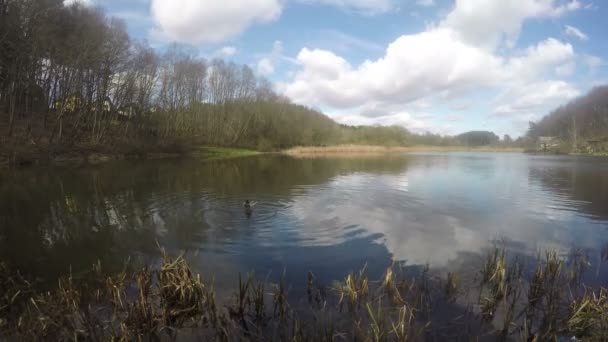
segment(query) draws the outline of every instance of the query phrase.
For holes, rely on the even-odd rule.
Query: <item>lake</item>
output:
[[[576,247],[594,254],[608,242],[608,160],[586,157],[480,153],[418,153],[413,154],[360,157],[300,158],[272,154],[226,160],[206,161],[187,159],[112,162],[95,166],[32,168],[0,171],[0,257],[11,262],[29,274],[54,283],[57,275],[86,270],[98,260],[110,269],[120,269],[128,258],[154,262],[159,258],[158,244],[173,252],[185,252],[196,269],[215,279],[219,287],[233,285],[238,273],[253,271],[260,276],[276,279],[282,276],[294,287],[305,285],[306,273],[311,270],[321,282],[328,284],[365,265],[371,277],[379,277],[393,261],[417,268],[428,263],[435,270],[461,269],[472,258],[480,256],[492,241],[501,240],[518,254],[534,257],[541,249],[554,248],[566,253]],[[251,215],[246,215],[242,203],[246,198],[257,202]]]

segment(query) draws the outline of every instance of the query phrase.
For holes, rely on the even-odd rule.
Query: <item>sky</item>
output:
[[[601,84],[608,84],[608,4],[599,0],[66,0],[104,8],[108,15],[125,19],[132,38],[146,41],[161,51],[174,41],[182,44],[196,54],[209,59],[219,57],[251,66],[258,74],[272,81],[277,91],[295,102],[320,110],[338,122],[353,125],[400,125],[412,131],[452,135],[471,130],[490,130],[500,135],[520,136],[527,129],[529,121],[537,120],[555,108]]]

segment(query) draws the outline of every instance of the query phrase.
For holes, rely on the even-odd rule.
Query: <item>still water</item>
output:
[[[480,255],[492,240],[502,239],[518,253],[531,256],[545,248],[556,248],[565,253],[575,247],[594,253],[608,242],[608,160],[583,157],[533,156],[521,154],[463,153],[422,153],[373,157],[295,158],[278,155],[267,155],[218,161],[172,160],[109,163],[97,166],[38,168],[0,171],[0,258],[43,280],[53,281],[58,275],[87,269],[99,259],[107,268],[119,269],[130,256],[152,262],[158,259],[158,244],[173,252],[186,252],[196,269],[208,275],[213,274],[218,288],[234,281],[238,273],[251,271],[269,278],[285,277],[291,285],[303,284],[309,270],[322,282],[329,283],[366,265],[370,276],[379,276],[393,261],[416,267],[427,263],[434,269],[458,268],[472,257]],[[251,217],[245,214],[242,203],[246,198],[257,202]]]

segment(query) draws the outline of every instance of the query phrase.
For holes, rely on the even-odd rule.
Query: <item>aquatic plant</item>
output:
[[[213,282],[205,282],[203,276],[193,271],[184,255],[171,256],[161,249],[161,262],[155,267],[125,268],[117,273],[106,276],[100,263],[95,264],[87,276],[75,278],[70,274],[60,279],[56,287],[49,291],[39,291],[36,285],[5,264],[0,264],[0,337],[16,340],[71,340],[114,341],[177,339],[193,336],[203,340],[231,341],[236,340],[265,341],[320,341],[353,340],[364,341],[473,340],[489,335],[498,340],[512,340],[545,341],[570,336],[596,341],[608,339],[608,290],[600,288],[592,289],[582,284],[583,275],[589,269],[588,258],[571,255],[566,258],[554,251],[547,251],[534,263],[534,267],[528,274],[518,257],[510,257],[504,246],[496,245],[481,259],[478,300],[469,301],[467,293],[473,284],[464,284],[459,272],[449,272],[444,280],[434,274],[428,265],[416,274],[406,275],[402,268],[391,265],[379,281],[369,281],[365,268],[348,274],[327,293],[317,284],[313,273],[309,271],[303,300],[290,291],[284,275],[276,284],[260,279],[252,273],[238,276],[238,282],[231,300],[221,298],[218,305]]]
[[[577,336],[595,341],[604,341],[608,340],[608,290],[604,289],[597,291],[592,291],[586,294],[579,299],[573,300],[570,304],[569,318],[567,322],[568,330]]]

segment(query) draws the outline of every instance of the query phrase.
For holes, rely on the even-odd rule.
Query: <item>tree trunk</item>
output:
[[[13,91],[9,97],[9,117],[8,132],[6,136],[11,137],[13,132],[14,126],[14,120],[16,101],[16,97],[13,89]]]
[[[573,152],[576,152],[577,150],[577,131],[576,120],[576,116],[574,115],[572,116],[573,132]]]

